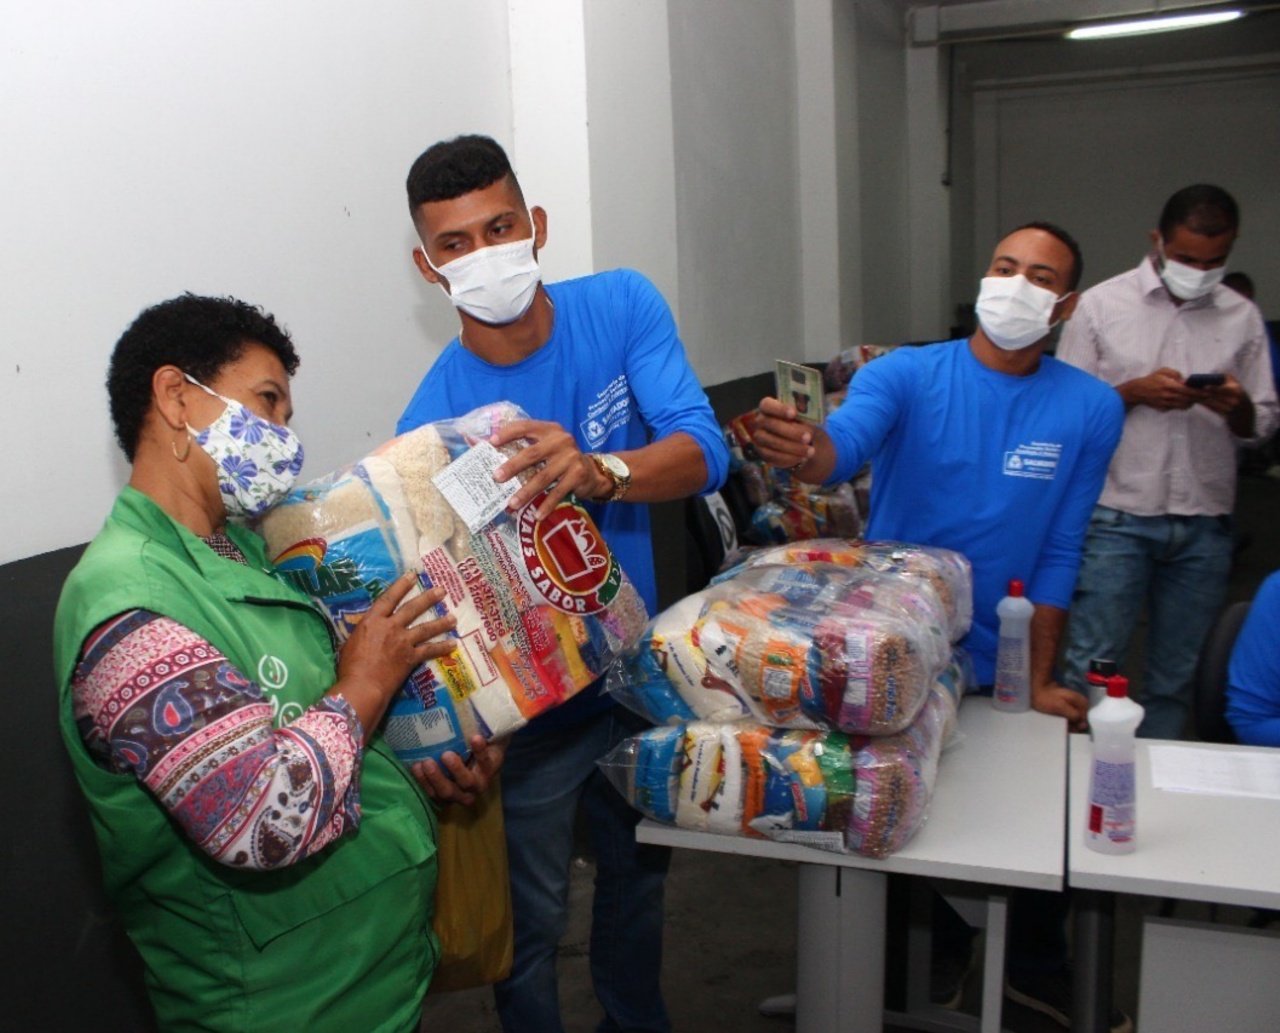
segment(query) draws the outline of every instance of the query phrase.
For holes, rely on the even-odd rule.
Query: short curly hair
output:
[[[145,418],[151,404],[152,379],[157,368],[172,364],[204,384],[214,380],[226,365],[239,359],[249,343],[258,343],[274,352],[291,378],[300,362],[287,332],[260,308],[230,297],[206,297],[187,293],[143,310],[125,331],[114,347],[106,381],[116,439],[129,461],[133,462]]]
[[[407,200],[412,216],[423,203],[451,200],[474,191],[484,189],[505,178],[509,180],[518,196],[523,196],[505,151],[491,137],[469,134],[436,143],[421,154],[412,165],[406,181]]]

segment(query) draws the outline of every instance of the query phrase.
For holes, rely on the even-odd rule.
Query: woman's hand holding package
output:
[[[526,481],[509,503],[509,509],[515,512],[544,490],[548,493],[536,516],[542,520],[571,492],[583,499],[597,498],[606,492],[604,485],[607,480],[579,449],[572,435],[557,423],[525,419],[512,421],[501,428],[490,440],[496,448],[521,439],[528,441],[528,445],[504,463],[495,474],[495,479],[504,482],[527,472]]]
[[[371,606],[341,649],[338,664],[338,679],[329,694],[343,696],[354,708],[368,737],[380,722],[387,704],[415,667],[429,660],[446,655],[457,647],[453,639],[436,639],[456,626],[456,618],[452,615],[416,623],[429,609],[442,601],[445,595],[444,588],[433,588],[405,601],[407,595],[417,583],[417,573],[410,572],[396,580]]]
[[[411,764],[412,773],[429,797],[440,804],[455,803],[470,805],[488,788],[503,762],[505,755],[506,739],[487,742],[483,736],[477,735],[470,740],[471,756],[469,761],[465,761],[454,751],[445,752],[439,764],[430,759]]]

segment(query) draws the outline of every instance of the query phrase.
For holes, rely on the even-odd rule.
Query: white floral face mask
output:
[[[225,403],[225,411],[207,428],[198,432],[187,425],[188,434],[215,463],[220,492],[228,517],[247,521],[260,515],[283,498],[293,487],[304,460],[303,447],[296,434],[287,427],[275,424],[255,414],[242,404],[218,394],[185,373],[188,381]]]

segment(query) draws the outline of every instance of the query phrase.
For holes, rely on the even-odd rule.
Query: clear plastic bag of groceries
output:
[[[746,556],[743,564],[748,567],[763,564],[825,562],[873,570],[881,573],[925,582],[932,588],[946,609],[949,641],[958,642],[969,630],[972,619],[972,568],[966,557],[954,550],[892,541],[866,541],[836,538],[795,542],[759,549]],[[720,577],[730,577],[734,571],[728,571]]]
[[[830,488],[821,488],[795,481],[777,487],[774,496],[756,508],[751,517],[750,537],[760,544],[783,543],[819,538],[852,538],[860,534],[862,525],[853,486],[846,482]]]
[[[406,762],[438,757],[449,749],[464,756],[475,733],[489,739],[505,735],[588,686],[641,634],[647,619],[644,604],[584,508],[566,499],[544,521],[534,519],[541,495],[513,514],[506,511],[491,478],[492,467],[524,446],[516,442],[496,451],[487,439],[505,424],[526,415],[511,403],[494,403],[455,419],[429,424],[390,440],[351,466],[296,489],[259,521],[277,575],[317,601],[343,642],[379,594],[404,572],[419,570],[421,587],[443,586],[448,591],[442,608],[457,617],[455,652],[417,667],[388,709],[384,732],[389,745]],[[441,480],[459,508],[448,500],[436,480]]]
[[[695,720],[712,721],[752,720],[771,726],[808,729],[832,728],[848,733],[886,735],[903,730],[923,707],[932,685],[952,657],[943,605],[928,582],[862,567],[813,562],[746,564],[723,576],[714,585],[677,603],[654,619],[634,647],[610,671],[605,686],[620,702],[658,724]]]
[[[692,830],[797,842],[828,850],[882,858],[902,848],[924,823],[936,780],[939,755],[955,729],[956,697],[949,688],[937,683],[914,721],[900,733],[882,737],[852,736],[833,731],[770,728],[753,722],[694,722],[650,729],[621,743],[599,762],[600,768],[629,803],[650,818]]]

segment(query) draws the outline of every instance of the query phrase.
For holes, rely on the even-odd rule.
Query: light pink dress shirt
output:
[[[1223,372],[1236,377],[1255,407],[1255,441],[1265,439],[1277,425],[1278,410],[1266,332],[1258,307],[1232,290],[1219,286],[1203,298],[1176,305],[1148,257],[1138,267],[1084,291],[1074,316],[1065,324],[1057,357],[1116,386],[1167,366],[1183,374]],[[1136,515],[1221,515],[1234,509],[1238,439],[1232,435],[1224,418],[1199,404],[1182,411],[1161,412],[1140,404],[1128,410],[1121,441],[1113,457],[1098,504]]]

